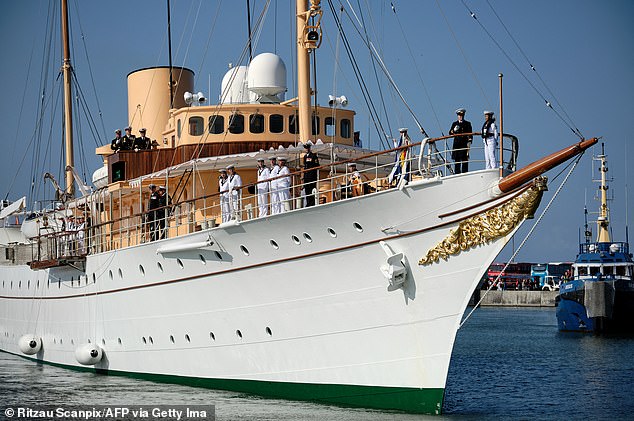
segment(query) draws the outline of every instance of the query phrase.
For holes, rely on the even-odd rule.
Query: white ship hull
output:
[[[42,349],[31,358],[65,366],[86,368],[77,362],[74,350],[89,341],[102,347],[105,357],[90,369],[294,398],[433,413],[440,413],[451,354],[458,326],[469,299],[481,276],[521,223],[515,224],[508,233],[430,264],[420,265],[419,261],[465,219],[508,202],[514,194],[491,200],[488,187],[499,178],[497,169],[411,183],[407,187],[254,220],[87,257],[85,274],[69,267],[34,271],[27,266],[0,266],[0,349],[21,355],[17,340],[26,334],[42,338]],[[403,254],[408,277],[402,288],[392,289],[382,271],[390,251]],[[212,246],[160,254],[157,249],[212,240]]]

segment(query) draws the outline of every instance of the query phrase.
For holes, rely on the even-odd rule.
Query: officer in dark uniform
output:
[[[137,151],[142,150],[146,150],[151,148],[151,140],[145,136],[146,134],[146,129],[142,127],[139,131],[139,132],[141,136],[139,137],[134,138],[133,150]]]
[[[306,150],[306,152],[303,158],[304,171],[303,180],[307,207],[315,206],[315,196],[312,191],[316,188],[318,170],[313,169],[320,166],[318,156],[311,151],[311,142],[309,141],[303,145]]]
[[[172,204],[171,199],[166,192],[166,188],[164,186],[160,186],[158,190],[159,202],[159,207],[156,211],[157,221],[157,235],[158,239],[164,239],[166,231],[166,220],[170,215],[170,208]]]
[[[132,150],[134,146],[135,136],[131,134],[132,130],[133,129],[129,126],[125,128],[125,136],[123,137],[122,146],[119,150]]]
[[[155,241],[158,237],[158,213],[157,209],[161,206],[160,203],[160,198],[156,184],[150,184],[149,189],[150,187],[151,193],[148,205],[147,221],[150,231],[150,241]]]
[[[451,156],[455,163],[455,173],[458,174],[468,172],[469,149],[473,139],[472,135],[467,135],[465,136],[458,136],[454,137],[453,148]],[[457,120],[453,122],[449,132],[450,135],[455,135],[473,132],[471,123],[463,118],[466,112],[465,108],[460,108],[456,110]]]
[[[122,133],[120,129],[116,129],[115,132],[115,137],[111,142],[111,149],[116,153],[122,147],[122,143],[123,139],[121,135]]]

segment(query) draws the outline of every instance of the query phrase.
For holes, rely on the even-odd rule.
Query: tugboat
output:
[[[607,203],[607,171],[607,159],[602,146],[602,153],[594,159],[600,162],[601,184],[599,189],[601,204],[597,221],[597,240],[591,243],[591,233],[587,228],[586,221],[585,241],[579,245],[579,252],[572,268],[572,278],[561,284],[556,313],[559,331],[567,331],[601,333],[634,333],[634,263],[629,248],[626,231],[626,242],[612,242],[609,228],[609,209]]]

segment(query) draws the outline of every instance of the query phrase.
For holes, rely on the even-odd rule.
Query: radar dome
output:
[[[248,73],[248,87],[250,91],[260,96],[271,97],[287,91],[286,80],[286,68],[284,62],[278,55],[271,53],[262,53],[255,57],[251,62]]]
[[[247,66],[238,66],[229,69],[222,79],[220,103],[222,104],[227,103],[249,103],[249,93],[246,87],[248,68]]]

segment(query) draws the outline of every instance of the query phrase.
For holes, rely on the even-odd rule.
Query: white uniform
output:
[[[483,140],[484,144],[484,150],[486,166],[487,169],[492,169],[497,168],[496,155],[496,151],[498,144],[498,137],[499,137],[497,129],[495,122],[492,122],[486,130],[485,136]]]
[[[241,193],[242,181],[240,175],[234,173],[228,178],[229,182],[229,188],[231,200],[230,203],[230,212],[233,218],[233,219],[240,220],[241,200]]]
[[[229,179],[220,177],[219,180],[220,202],[221,212],[221,222],[226,222],[230,219],[231,215],[230,209],[229,190]]]
[[[271,214],[276,214],[280,213],[280,205],[278,193],[278,180],[271,180],[269,184],[271,208]],[[280,168],[278,165],[274,165],[270,170],[270,178],[274,178],[278,176]]]
[[[268,215],[268,204],[269,182],[267,181],[270,177],[270,170],[266,166],[262,166],[264,167],[258,168],[257,187],[257,193],[259,209],[259,215],[260,217]]]
[[[279,174],[277,175],[281,176],[286,175],[286,177],[279,178],[277,181],[277,185],[279,205],[279,212],[285,212],[290,210],[290,192],[291,182],[290,171],[288,167],[284,165],[280,167]]]

